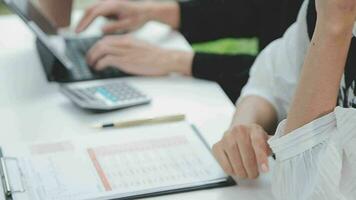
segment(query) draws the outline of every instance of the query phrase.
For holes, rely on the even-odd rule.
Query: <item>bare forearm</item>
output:
[[[70,20],[73,0],[39,0],[39,3],[42,10],[45,15],[50,18],[51,21],[58,27],[66,27],[70,25]]]
[[[277,114],[274,107],[270,103],[264,99],[260,97],[256,96],[247,96],[238,103],[236,111],[231,125],[255,124],[259,125],[267,132],[272,133],[276,127],[277,121]]]
[[[336,104],[340,80],[342,76],[351,39],[352,27],[351,25],[334,27],[322,20],[318,20],[314,34],[306,57],[298,87],[289,113],[285,132],[287,133],[304,125],[323,115],[332,111]]]

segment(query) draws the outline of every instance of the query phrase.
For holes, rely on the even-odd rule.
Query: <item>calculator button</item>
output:
[[[128,85],[125,83],[113,83],[111,84],[103,85],[95,87],[88,88],[81,91],[81,96],[83,96],[88,99],[90,99],[93,101],[99,100],[102,103],[104,103],[111,106],[120,104],[124,103],[125,104],[129,102],[135,102],[143,100],[145,100],[146,96],[145,96],[141,93],[137,91],[132,87]]]
[[[92,93],[91,93],[87,90],[83,89],[85,90],[81,89],[83,90],[78,90],[78,91],[81,95],[82,96],[86,98],[87,99],[91,100],[95,100],[95,98]]]
[[[110,100],[105,96],[101,93],[99,93],[99,92],[95,94],[95,98],[96,97],[102,101],[106,102],[104,103],[108,105],[113,105],[113,102]]]

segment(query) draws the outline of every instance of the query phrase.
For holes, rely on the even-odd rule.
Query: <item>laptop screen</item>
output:
[[[55,23],[51,15],[56,12],[56,8],[48,8],[46,4],[47,0],[5,0],[6,5],[23,20],[38,38],[37,46],[40,56],[48,81],[69,82],[96,79],[101,77],[93,77],[90,73],[90,67],[86,66],[85,58],[86,50],[76,48],[83,46],[73,45],[80,39],[86,39],[70,36],[65,36],[62,31],[64,29],[57,29],[55,24],[60,22]],[[78,74],[78,66],[84,66],[79,69],[87,69],[86,76],[80,71],[84,75],[79,77]],[[72,11],[70,6],[68,9],[68,21],[70,24],[70,16]],[[82,57],[74,56],[74,51],[81,52]],[[95,40],[90,41],[85,44],[94,44],[92,41],[97,41]],[[62,21],[62,17],[60,14],[58,19]],[[99,39],[100,35],[96,38],[89,38],[89,39]],[[90,48],[90,45],[86,45],[86,48]],[[62,0],[58,0],[60,3]],[[44,14],[48,12],[48,15]]]
[[[57,29],[54,24],[44,13],[39,4],[39,2],[44,0],[4,0],[5,4],[16,14],[23,20],[37,37],[37,47],[47,79],[50,81],[66,82],[70,82],[74,81],[69,69],[73,67],[74,63],[67,57],[66,52],[66,48],[65,39],[59,35]]]
[[[30,0],[4,0],[10,5],[12,5],[13,10],[25,20],[28,21],[33,21],[44,33],[49,34],[55,34],[58,32],[57,31],[53,23],[40,11],[39,7],[35,5],[35,3]]]

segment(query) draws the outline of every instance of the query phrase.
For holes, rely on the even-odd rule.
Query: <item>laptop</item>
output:
[[[100,71],[96,71],[86,64],[85,58],[87,52],[102,36],[79,38],[81,37],[65,37],[61,35],[50,20],[45,17],[37,5],[35,5],[34,0],[4,0],[6,5],[25,22],[32,31],[38,38],[37,46],[49,81],[64,82],[70,82],[117,77],[124,77],[129,75],[115,68],[110,68]],[[59,68],[61,67],[54,62],[59,62],[65,69],[53,69],[54,67]],[[49,52],[47,54],[42,51]],[[58,74],[54,73],[56,72],[61,72]]]
[[[101,38],[100,36],[92,37],[65,37],[59,33],[51,21],[47,19],[36,4],[34,0],[4,0],[5,4],[16,14],[20,17],[37,37],[36,46],[48,81],[53,81],[61,84],[61,90],[72,102],[81,107],[87,109],[101,111],[106,111],[138,105],[145,104],[150,102],[150,98],[128,83],[120,80],[106,82],[106,81],[91,83],[88,84],[88,80],[92,80],[127,77],[129,75],[116,68],[110,67],[100,71],[96,71],[86,63],[86,52]]]

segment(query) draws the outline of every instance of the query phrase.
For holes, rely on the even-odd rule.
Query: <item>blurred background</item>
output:
[[[196,44],[192,44],[195,51],[204,52],[208,52],[226,54],[249,54],[254,55],[257,53],[258,41],[255,39],[237,39],[225,38],[227,39],[222,39],[215,41],[203,43]],[[78,9],[82,9],[86,7],[92,3],[96,1],[97,0],[75,0],[75,8]],[[11,15],[10,11],[6,9],[6,8],[1,1],[0,4],[0,16],[5,15]],[[0,29],[2,28],[4,27],[0,27]]]

